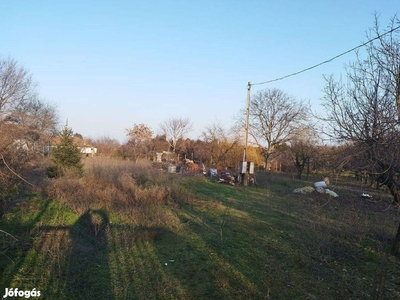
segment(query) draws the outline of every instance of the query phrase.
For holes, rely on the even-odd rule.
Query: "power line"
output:
[[[260,85],[269,83],[282,80],[299,74],[310,70],[315,68],[319,66],[330,62],[342,56],[351,52],[368,44],[384,36],[385,35],[390,33],[400,28],[400,26],[394,28],[389,31],[386,32],[381,35],[376,36],[375,38],[371,39],[364,43],[353,48],[333,57],[333,58],[329,59],[317,64],[310,67],[304,69],[300,71],[271,80],[263,82],[256,83],[250,84],[253,85]]]

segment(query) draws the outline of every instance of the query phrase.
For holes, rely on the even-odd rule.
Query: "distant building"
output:
[[[84,146],[82,147],[77,147],[80,151],[81,154],[86,156],[87,157],[94,157],[97,152],[97,148],[95,147],[88,146]],[[44,154],[44,155],[49,156],[51,155],[53,149],[58,147],[56,146],[45,145],[43,150]]]
[[[97,148],[86,144],[84,139],[79,139],[81,138],[74,137],[74,143],[80,151],[81,154],[87,157],[94,157],[97,153]],[[53,139],[52,143],[53,145],[45,145],[43,151],[45,156],[51,156],[52,150],[58,146],[56,145],[60,143],[60,139],[58,136]]]
[[[96,147],[84,146],[82,147],[78,147],[79,150],[80,148],[80,153],[86,155],[86,157],[90,156],[93,157],[96,153],[97,155],[97,149]]]
[[[156,161],[159,162],[163,162],[167,161],[168,157],[172,155],[173,155],[173,153],[166,151],[162,151],[164,152],[156,152]]]

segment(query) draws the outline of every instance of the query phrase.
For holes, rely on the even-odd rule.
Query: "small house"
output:
[[[80,148],[80,153],[85,155],[87,157],[93,157],[96,153],[97,155],[97,149],[96,147],[84,146],[82,147],[78,147],[79,150]]]

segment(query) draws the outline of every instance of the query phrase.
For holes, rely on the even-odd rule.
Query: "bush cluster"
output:
[[[181,188],[168,178],[168,174],[152,169],[150,163],[136,163],[109,159],[105,160],[97,159],[85,164],[83,176],[79,178],[75,176],[65,176],[50,180],[47,189],[48,195],[61,200],[75,212],[81,215],[90,209],[101,209],[106,211],[113,219],[136,226],[161,226],[171,221],[174,217],[169,209],[175,207],[180,200],[186,198]]]

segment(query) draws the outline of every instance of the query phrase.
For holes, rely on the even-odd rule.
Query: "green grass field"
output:
[[[178,174],[170,179],[184,191],[188,191],[180,202],[163,204],[162,213],[169,217],[162,222],[151,222],[149,226],[134,225],[127,218],[116,213],[112,204],[105,208],[94,206],[79,214],[61,200],[46,198],[38,194],[19,200],[0,221],[0,294],[4,294],[4,289],[13,287],[22,290],[41,290],[41,299],[400,299],[400,262],[388,255],[399,221],[397,209],[389,205],[390,200],[387,194],[369,189],[347,179],[332,182],[332,188],[340,195],[337,199],[324,194],[292,195],[293,189],[311,183],[292,179],[291,175],[259,173],[257,187],[246,187],[225,185],[195,177],[180,178]],[[360,198],[361,191],[375,195],[372,200]]]

